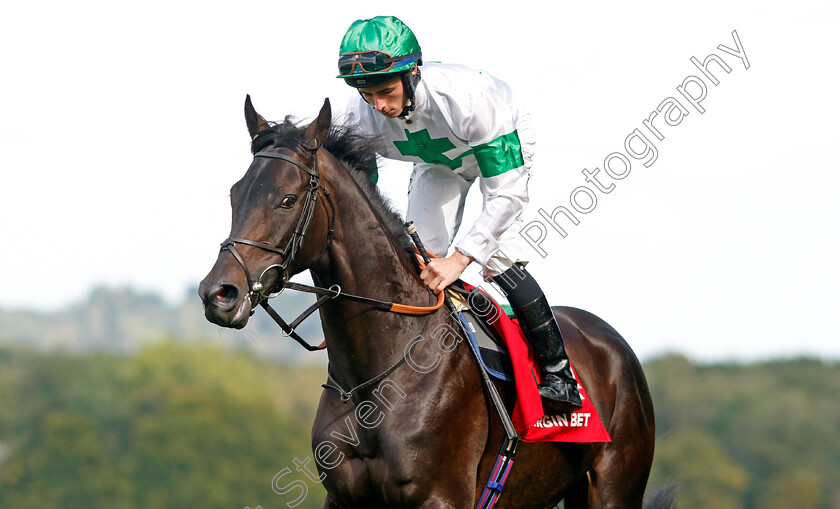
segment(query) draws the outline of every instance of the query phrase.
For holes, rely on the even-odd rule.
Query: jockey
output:
[[[518,107],[507,84],[485,72],[458,65],[423,63],[420,47],[412,31],[398,18],[382,16],[353,22],[340,44],[339,77],[360,93],[348,104],[346,125],[357,125],[361,132],[381,138],[385,145],[380,156],[414,163],[408,191],[407,219],[415,223],[424,245],[439,257],[428,264],[419,277],[437,294],[459,278],[473,260],[482,266],[485,279],[499,286],[505,294],[541,366],[543,382],[539,386],[541,397],[567,411],[582,407],[558,326],[541,288],[523,266],[528,263],[515,255],[520,248],[521,213],[528,201],[528,183],[534,144],[529,115]],[[452,256],[445,257],[460,227],[467,191],[477,179],[483,196],[483,210],[466,235],[456,244]]]

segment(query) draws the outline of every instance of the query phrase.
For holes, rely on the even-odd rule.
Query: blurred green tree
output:
[[[814,472],[804,471],[794,471],[777,475],[770,481],[768,491],[759,497],[757,509],[787,509],[791,508],[804,509],[816,509],[824,505],[824,489],[822,476]]]
[[[658,444],[651,484],[661,484],[666,481],[678,481],[680,486],[677,496],[678,505],[682,509],[740,509],[744,507],[743,496],[748,486],[749,478],[747,471],[737,464],[713,438],[705,432],[698,429],[689,428],[676,431],[663,437]]]
[[[311,457],[309,434],[312,410],[296,416],[287,408],[314,408],[320,387],[315,385],[306,397],[290,393],[288,407],[277,404],[285,390],[280,381],[297,376],[294,372],[279,374],[280,367],[263,363],[246,354],[233,354],[214,347],[165,342],[145,349],[129,358],[101,354],[88,357],[47,354],[15,353],[9,358],[0,357],[0,380],[8,383],[0,392],[10,398],[0,418],[0,507],[51,509],[106,507],[120,509],[178,507],[226,508],[277,504],[290,501],[271,490],[276,473],[288,467],[309,486],[309,494],[299,508],[321,507],[324,490],[295,469],[294,459]],[[4,361],[26,366],[21,370],[2,371]]]
[[[15,490],[4,490],[0,498],[0,507],[56,509],[92,507],[106,507],[118,509],[130,508],[129,495],[131,487],[127,480],[117,475],[114,464],[103,443],[102,438],[89,420],[78,413],[58,410],[46,414],[33,432],[33,438],[8,464],[4,470],[7,487],[14,486]]]

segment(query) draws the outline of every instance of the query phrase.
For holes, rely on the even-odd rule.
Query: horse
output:
[[[214,265],[198,287],[207,320],[224,327],[244,328],[257,305],[289,285],[288,278],[307,269],[323,296],[317,301],[330,365],[312,429],[312,445],[319,478],[328,492],[323,508],[378,507],[475,507],[493,467],[505,435],[501,420],[488,401],[476,361],[462,343],[439,332],[459,328],[452,315],[434,304],[436,296],[420,281],[414,245],[404,231],[404,223],[372,182],[376,143],[345,126],[334,126],[328,98],[314,121],[303,127],[288,117],[281,123],[270,123],[256,112],[248,95],[244,113],[255,157],[243,177],[231,187],[232,226],[229,234]],[[551,508],[563,500],[566,508],[641,508],[654,452],[655,431],[653,406],[642,367],[628,344],[615,329],[593,314],[573,307],[553,307],[570,359],[613,441],[605,443],[522,443],[497,507]],[[514,393],[509,384],[494,382],[509,412],[514,406]],[[383,302],[426,311],[413,314],[391,310]]]

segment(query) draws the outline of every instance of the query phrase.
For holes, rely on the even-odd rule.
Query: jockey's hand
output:
[[[458,279],[466,268],[475,258],[464,254],[456,249],[451,256],[443,258],[432,259],[427,265],[421,273],[420,277],[427,286],[437,295],[449,285]]]

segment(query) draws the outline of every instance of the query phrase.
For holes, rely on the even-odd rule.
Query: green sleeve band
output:
[[[518,136],[518,132],[515,129],[513,132],[499,137],[485,144],[474,147],[474,152],[482,177],[493,177],[524,165],[521,149],[521,144]]]

